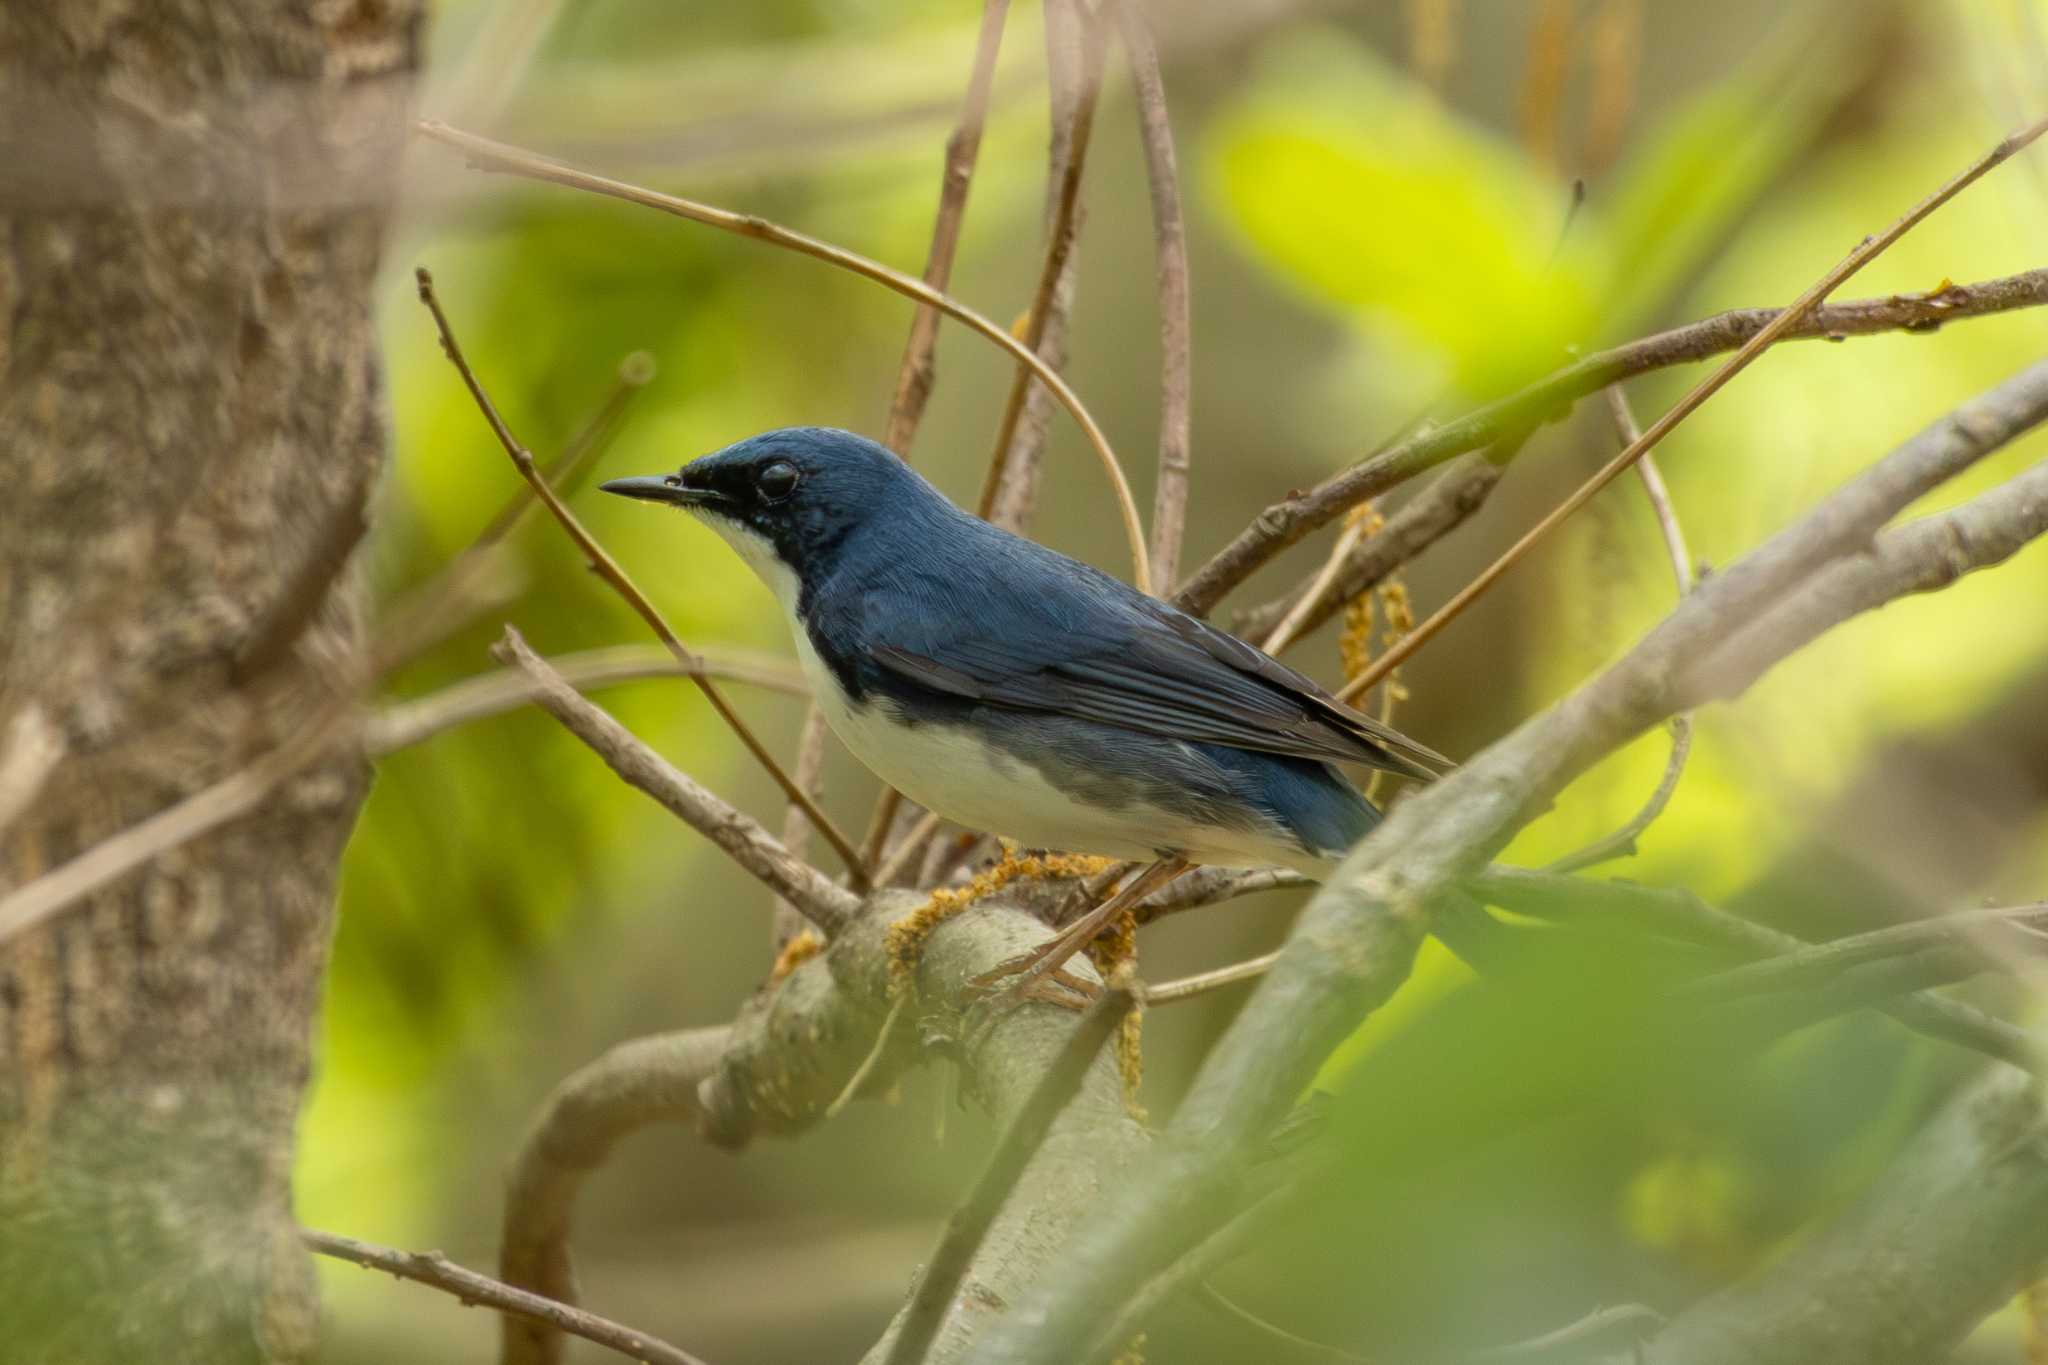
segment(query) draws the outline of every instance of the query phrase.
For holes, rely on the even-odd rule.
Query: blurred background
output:
[[[1730,307],[1781,303],[2016,125],[2048,111],[2048,4],[2033,0],[1527,0],[1154,0],[1190,217],[1195,353],[1192,568],[1276,497],[1351,462],[1425,410],[1448,416],[1587,350]],[[1865,1187],[1974,1061],[1865,1013],[1755,1049],[1630,1055],[1609,1045],[1656,965],[1598,948],[1490,990],[1432,944],[1404,992],[1330,1063],[1347,1153],[1324,1205],[1218,1281],[1237,1301],[1296,1330],[1388,1359],[1449,1359],[1625,1302],[1671,1311],[1754,1266]],[[771,964],[768,896],[535,711],[455,728],[386,757],[351,849],[297,1197],[306,1224],[494,1265],[503,1171],[538,1103],[563,1076],[628,1037],[728,1019]],[[411,296],[410,269],[430,265],[476,367],[527,444],[554,453],[612,398],[626,356],[652,358],[595,475],[655,473],[765,427],[818,422],[880,435],[912,309],[899,297],[812,261],[626,205],[469,171],[448,148],[417,143],[381,309],[397,443],[368,558],[379,601],[396,604],[467,544],[516,486]],[[1674,885],[1808,936],[1846,932],[1910,909],[2038,899],[2048,878],[2048,554],[2038,546],[2003,568],[1841,629],[1702,722],[1671,809],[1612,875]],[[755,0],[747,5],[443,0],[421,112],[626,179],[766,216],[917,273],[980,14],[972,0]],[[891,1315],[991,1136],[935,1067],[807,1137],[727,1156],[674,1129],[632,1138],[586,1190],[573,1243],[588,1304],[725,1365],[857,1358]],[[1779,348],[1681,429],[1659,454],[1696,557],[1726,564],[1922,425],[2048,351],[2048,314],[2024,311],[1940,330]],[[1670,567],[1634,481],[1617,485],[1406,669],[1400,726],[1450,755],[1468,756],[1618,654],[1672,603]],[[1116,58],[1089,159],[1070,370],[1149,509],[1159,383],[1151,224],[1135,114]],[[999,320],[1026,309],[1038,268],[1046,132],[1041,12],[1020,2],[1011,17],[952,292]],[[791,650],[769,596],[721,543],[684,520],[585,493],[576,507],[694,645],[778,661]],[[548,654],[647,638],[552,526],[533,518],[506,542],[510,598],[397,673],[392,698],[420,696],[481,671],[503,620]],[[2048,162],[2034,155],[1993,174],[1842,291],[1853,298],[1981,280],[2047,264]],[[1432,609],[1616,448],[1602,402],[1538,432],[1483,511],[1406,575],[1419,615]],[[350,1266],[323,1264],[330,1362],[484,1360],[496,1348],[493,1316]],[[948,324],[915,462],[957,501],[973,499],[1011,368],[989,345]],[[602,701],[674,762],[775,826],[782,802],[687,683],[669,678],[610,688]],[[1657,783],[1668,741],[1653,734],[1582,779],[1505,856],[1538,866],[1620,825]],[[1221,964],[1277,943],[1302,895],[1244,899],[1147,930],[1140,963],[1153,980]],[[1129,566],[1092,454],[1057,416],[1036,536],[1117,573]],[[1166,1114],[1242,990],[1156,1011],[1147,1021],[1147,1103]],[[1153,1333],[1152,1360],[1293,1359],[1282,1346],[1191,1302]],[[739,708],[784,753],[793,750],[801,699],[735,683]],[[875,783],[834,749],[826,805],[845,828],[864,828]],[[1268,600],[1321,561],[1328,531],[1265,570],[1217,613]],[[1953,503],[2044,456],[2043,439],[2018,442],[1939,495]],[[2027,1315],[2009,1309],[1971,1340],[1969,1361],[2020,1361]],[[1629,386],[1646,423],[1702,372],[1690,367]],[[1289,661],[1330,681],[1340,677],[1334,626],[1295,645]],[[2019,981],[1971,987],[1979,1002],[2039,1022]]]

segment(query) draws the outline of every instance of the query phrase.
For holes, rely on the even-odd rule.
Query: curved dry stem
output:
[[[1187,241],[1178,165],[1157,46],[1139,0],[1116,0],[1116,14],[1135,91],[1153,216],[1161,350],[1160,431],[1151,546],[1151,571],[1162,588],[1176,580],[1185,532],[1191,459],[1191,312]]]
[[[416,124],[419,134],[464,152],[477,167],[619,199],[804,254],[859,275],[952,317],[1031,368],[1074,418],[1095,451],[1112,486],[1132,554],[1134,580],[1148,591],[1150,578],[1144,533],[1130,488],[1106,435],[1067,382],[1004,328],[945,293],[891,267],[753,215],[740,214],[589,173],[521,149],[429,120]]]
[[[716,1067],[733,1032],[724,1025],[652,1036],[620,1044],[561,1083],[548,1098],[515,1157],[508,1179],[498,1273],[508,1284],[572,1306],[579,1296],[567,1243],[575,1202],[584,1182],[623,1137],[649,1125],[666,1122],[695,1123],[702,1113],[697,1089]],[[562,1324],[549,1318],[506,1318],[501,1344],[501,1365],[558,1365],[562,1358]]]

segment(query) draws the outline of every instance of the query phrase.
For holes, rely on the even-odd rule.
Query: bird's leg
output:
[[[984,989],[1008,980],[1000,998],[1009,1003],[1033,993],[1044,978],[1053,977],[1070,986],[1075,982],[1060,969],[1074,956],[1088,945],[1114,917],[1188,869],[1192,864],[1177,856],[1167,856],[1145,867],[1089,913],[1039,947],[1004,962],[973,979],[973,985]]]

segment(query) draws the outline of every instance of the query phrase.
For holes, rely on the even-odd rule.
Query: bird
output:
[[[910,799],[958,825],[1039,847],[1151,864],[1037,955],[1038,972],[1053,970],[1122,909],[1192,865],[1293,868],[1319,883],[1380,822],[1380,812],[1336,766],[1348,762],[1424,781],[1453,766],[1448,758],[1351,707],[1260,649],[1102,571],[964,512],[902,458],[859,434],[827,427],[788,427],[749,437],[663,475],[611,479],[603,491],[685,510],[725,541],[770,589],[788,621],[802,670],[830,729],[859,761]]]

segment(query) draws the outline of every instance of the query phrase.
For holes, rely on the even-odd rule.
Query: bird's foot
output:
[[[1075,1010],[1083,1009],[1101,995],[1101,984],[1067,970],[1063,964],[1077,950],[1063,947],[1061,935],[1027,952],[1012,957],[970,979],[966,993],[971,1002],[1005,1008],[1026,1000],[1036,1000]],[[1057,955],[1059,959],[1049,967],[1040,967]]]
[[[1063,971],[1065,964],[1094,941],[1119,914],[1158,887],[1184,872],[1189,864],[1176,857],[1164,857],[1128,879],[1118,891],[1077,922],[1037,948],[1006,961],[974,978],[970,985],[984,1001],[999,1006],[1011,1005],[1027,998],[1042,998],[1035,990],[1050,977],[1070,986],[1078,979]],[[1089,988],[1084,999],[1091,1000],[1101,993],[1092,983],[1085,983]],[[997,991],[996,987],[1002,982],[1010,983]]]

